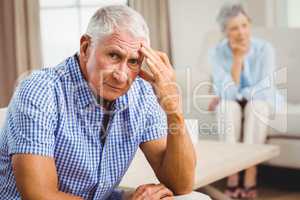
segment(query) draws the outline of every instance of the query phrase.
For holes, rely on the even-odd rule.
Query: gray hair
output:
[[[131,8],[127,6],[123,5],[113,5],[107,6],[101,8],[97,10],[90,20],[87,27],[86,34],[90,36],[93,42],[99,41],[105,37],[112,34],[116,31],[127,31],[135,37],[140,37],[145,39],[147,43],[150,43],[149,33],[149,29],[143,17],[137,12]]]
[[[217,21],[219,25],[222,32],[225,32],[228,22],[228,21],[234,17],[239,16],[237,15],[242,14],[247,17],[250,22],[251,20],[251,19],[243,7],[240,3],[225,3],[221,8],[217,17]]]

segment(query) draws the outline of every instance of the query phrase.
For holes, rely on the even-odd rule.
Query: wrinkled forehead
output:
[[[107,36],[101,41],[101,45],[108,46],[117,46],[122,49],[127,51],[128,52],[138,52],[142,46],[147,46],[147,43],[145,39],[146,38],[136,37],[131,34],[127,32],[116,32],[112,34],[108,36]]]

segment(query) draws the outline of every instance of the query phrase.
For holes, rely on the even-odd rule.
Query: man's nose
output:
[[[126,63],[124,62],[125,63],[121,63],[115,70],[113,74],[113,76],[118,82],[123,83],[127,81],[128,79],[128,71]]]

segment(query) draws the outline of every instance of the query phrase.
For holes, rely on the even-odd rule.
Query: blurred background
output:
[[[186,118],[195,118],[199,120],[199,138],[216,139],[215,114],[207,111],[207,105],[211,98],[211,67],[207,61],[207,53],[222,37],[215,19],[220,7],[227,1],[221,0],[84,0],[0,0],[0,107],[7,106],[19,81],[34,70],[42,68],[55,66],[69,56],[73,55],[79,48],[80,37],[85,31],[89,19],[96,10],[102,6],[114,4],[125,4],[139,11],[145,18],[150,28],[152,48],[164,51],[168,54],[177,73],[178,83],[181,87],[183,96],[185,114]],[[281,145],[281,156],[259,169],[264,172],[259,181],[264,185],[261,199],[300,199],[300,188],[299,180],[300,158],[298,154],[300,150],[300,94],[298,89],[300,84],[299,76],[300,72],[300,11],[300,0],[240,0],[252,19],[253,34],[261,37],[271,42],[275,46],[278,74],[278,88],[286,99],[288,103],[286,113],[277,115],[270,128],[268,143]],[[222,181],[216,185],[222,187]],[[195,96],[200,96],[199,100]]]

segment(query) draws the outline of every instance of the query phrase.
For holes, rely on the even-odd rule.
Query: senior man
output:
[[[148,184],[140,186],[126,198],[131,199],[171,199],[173,194],[185,194],[191,192],[193,184],[196,161],[193,146],[184,124],[179,95],[175,82],[175,74],[166,55],[150,48],[148,28],[142,16],[127,6],[109,6],[100,9],[94,14],[89,23],[86,33],[80,38],[80,51],[67,59],[57,66],[36,71],[20,83],[9,105],[6,123],[3,130],[0,148],[0,189],[1,199],[13,200],[18,199],[42,200],[53,199],[57,200],[86,199],[118,199],[125,198],[116,188],[131,162],[138,147],[140,147],[162,184]],[[145,70],[141,68],[144,59],[150,70]]]

